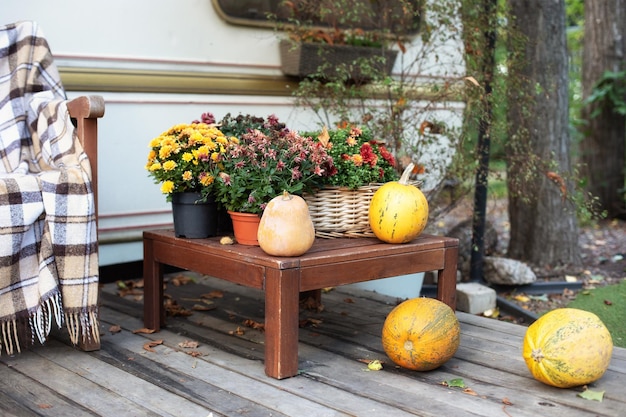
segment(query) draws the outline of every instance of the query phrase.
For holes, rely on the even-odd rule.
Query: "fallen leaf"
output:
[[[584,399],[602,402],[605,391],[594,391],[588,389],[576,395]]]
[[[178,343],[178,346],[182,348],[197,348],[199,344],[197,341],[185,340],[185,341]]]
[[[299,323],[299,327],[307,327],[305,326],[310,325],[313,327],[319,327],[317,326],[323,322],[323,321],[319,319],[310,318],[306,318],[306,319],[300,321]]]
[[[242,329],[238,326],[235,330],[229,331],[229,334],[232,335],[236,335],[240,336],[245,334],[244,330]]]
[[[163,342],[163,340],[154,340],[156,341],[151,341],[146,343],[143,345],[143,349],[150,352],[157,352],[152,348],[154,347],[162,344]]]
[[[613,305],[613,302],[610,300],[605,299],[604,302],[604,304],[609,306]]]
[[[473,389],[469,388],[464,388],[462,392],[470,395],[476,396],[478,395]]]
[[[506,397],[505,396],[502,400],[502,403],[509,406],[511,406],[514,404]]]
[[[170,282],[175,286],[179,286],[186,285],[190,283],[195,281],[193,278],[185,275],[179,275],[173,278],[172,278]]]
[[[480,85],[477,80],[473,77],[472,76],[468,76],[464,78],[464,79],[470,82],[475,85],[475,86],[480,87]]]
[[[199,297],[203,298],[213,299],[216,298],[223,298],[224,294],[223,291],[219,290],[215,290],[211,291],[209,293],[203,294]]]
[[[369,362],[367,366],[368,370],[373,371],[377,371],[382,369],[383,367],[383,366],[380,360],[373,360]]]
[[[530,301],[530,298],[527,296],[523,294],[513,296],[514,300],[525,303]]]
[[[496,307],[497,308],[487,310],[482,314],[486,317],[492,318],[496,318],[499,317],[500,312],[498,308]]]
[[[353,299],[351,298],[345,298],[343,301],[346,303],[352,304],[355,303]]]
[[[466,386],[463,379],[461,378],[453,378],[455,379],[448,380],[443,382],[442,385],[450,387],[466,388]]]
[[[198,357],[202,356],[202,353],[197,351],[191,351],[189,352],[185,352],[188,354],[193,357]]]
[[[528,297],[532,300],[537,301],[548,302],[549,300],[547,294],[544,294],[536,296],[535,295],[531,295]]]
[[[216,306],[208,306],[199,304],[195,304],[191,309],[194,311],[209,311],[213,310],[217,308]]]
[[[121,327],[118,325],[111,325],[109,328],[109,332],[111,332],[113,334],[118,333],[122,331]]]
[[[144,328],[140,328],[140,329],[133,330],[132,333],[135,334],[141,333],[144,334],[151,334],[155,332],[155,330],[153,329]]]
[[[41,409],[49,409],[53,407],[51,404],[43,403],[39,404],[38,403],[38,408]]]
[[[265,330],[265,324],[263,323],[257,322],[253,320],[249,319],[248,319],[243,322],[243,324],[244,326],[258,330],[263,331]]]

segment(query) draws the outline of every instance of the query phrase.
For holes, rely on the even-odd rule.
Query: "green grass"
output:
[[[567,307],[580,309],[594,313],[601,319],[611,334],[615,346],[626,348],[626,327],[624,323],[626,319],[626,279],[619,284],[609,285],[594,289],[581,291],[573,301],[569,303]]]

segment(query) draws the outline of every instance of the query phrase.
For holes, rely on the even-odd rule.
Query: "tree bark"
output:
[[[509,99],[508,116],[511,129],[507,146],[507,181],[509,189],[509,212],[511,231],[508,253],[510,257],[541,266],[576,265],[580,263],[577,220],[574,207],[568,199],[571,187],[567,179],[571,169],[570,151],[571,143],[568,127],[568,66],[565,27],[565,9],[564,0],[549,1],[539,0],[510,0],[513,29],[509,34],[512,51],[517,51],[522,55],[513,55],[509,73]]]
[[[626,205],[624,196],[626,155],[626,117],[614,112],[610,106],[597,103],[583,108],[582,117],[587,123],[583,130],[584,138],[580,145],[581,158],[587,183],[587,191],[598,198],[602,209],[606,210],[609,218],[618,218],[626,219]],[[583,99],[590,96],[595,84],[606,71],[618,72],[626,69],[626,0],[595,0],[585,2],[585,24],[583,54],[582,79]],[[590,117],[595,108],[601,111],[597,117]]]

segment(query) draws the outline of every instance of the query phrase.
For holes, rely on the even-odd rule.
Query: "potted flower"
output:
[[[409,36],[417,33],[421,16],[421,2],[413,0],[403,0],[399,2],[375,2],[360,0],[300,0],[296,1],[283,1],[275,14],[271,15],[288,34],[288,39],[282,39],[279,45],[282,65],[282,70],[284,74],[301,78],[307,77],[321,79],[343,80],[347,82],[363,83],[389,75],[394,65],[398,51],[391,48],[390,45],[398,45],[403,49],[403,43]]]
[[[222,133],[216,126],[205,123],[176,124],[152,140],[149,145],[150,149],[145,167],[166,196],[166,200],[172,202],[176,236],[200,238],[216,234],[217,203],[212,197],[216,188],[215,181],[231,140]],[[188,214],[187,210],[199,210],[204,210],[203,215]],[[182,220],[192,220],[188,225]]]
[[[266,120],[248,116],[233,119],[228,116],[221,124],[220,128],[224,132],[241,134],[237,141],[232,141],[227,150],[227,156],[223,161],[223,169],[217,180],[216,198],[232,214],[242,211],[257,221],[270,200],[285,191],[291,194],[300,195],[322,185],[325,177],[332,172],[332,159],[328,154],[326,149],[319,141],[307,136],[302,136],[295,131],[288,129],[274,116],[269,116]],[[239,243],[257,244],[253,242],[245,242],[238,238]],[[236,236],[237,238],[237,224],[233,221]]]
[[[305,196],[317,235],[323,237],[354,237],[373,236],[369,224],[368,216],[369,204],[373,195],[381,184],[399,179],[395,158],[387,148],[383,142],[376,140],[369,129],[352,126],[343,126],[333,130],[324,129],[310,134],[318,139],[333,159],[334,163],[331,175],[324,178],[324,186]]]

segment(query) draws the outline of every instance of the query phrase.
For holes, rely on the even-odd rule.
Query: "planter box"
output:
[[[318,43],[297,43],[287,40],[280,40],[280,53],[283,73],[287,75],[302,78],[315,74],[321,66],[325,65],[328,71],[332,71],[340,64],[351,64],[358,59],[364,59],[371,60],[373,68],[389,76],[394,65],[398,52],[393,50],[371,47],[344,45],[333,45]],[[353,80],[366,81],[371,77],[361,72],[360,68],[355,68],[350,78]],[[377,57],[384,57],[385,61],[373,59]],[[328,73],[329,77],[334,74]]]

